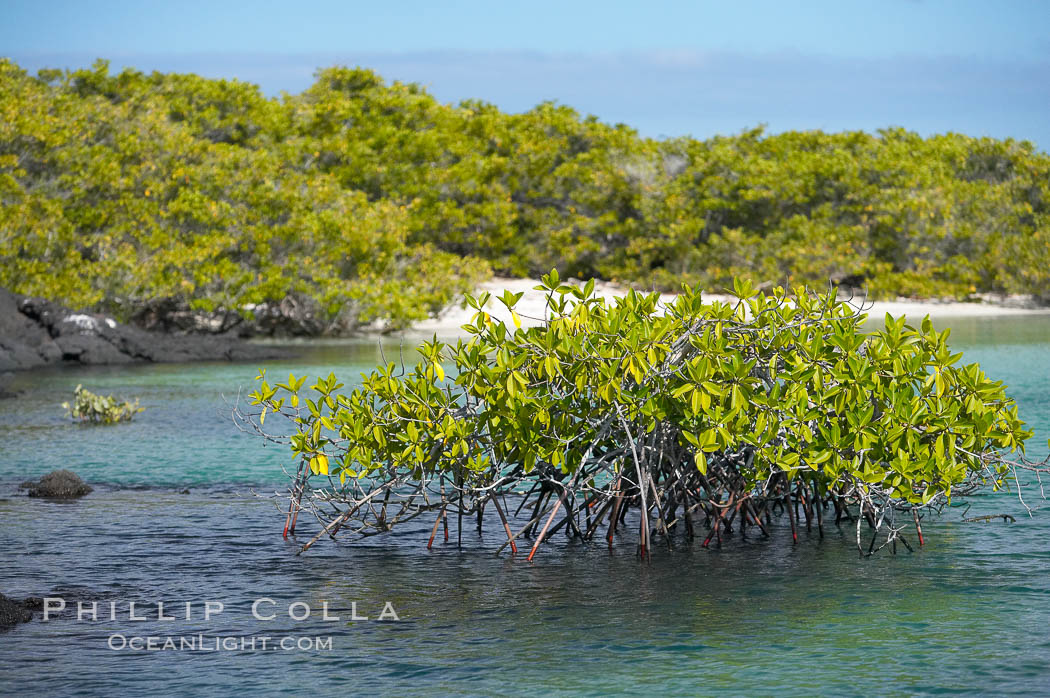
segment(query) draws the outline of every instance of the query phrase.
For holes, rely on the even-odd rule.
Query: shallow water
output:
[[[805,536],[797,547],[781,525],[771,541],[731,537],[720,551],[677,540],[675,549],[657,548],[651,565],[638,564],[630,538],[613,549],[569,543],[560,533],[534,563],[492,555],[501,538],[490,521],[482,538],[467,524],[459,551],[453,518],[450,543],[425,550],[430,522],[411,524],[399,534],[342,545],[320,544],[302,557],[280,534],[283,521],[271,502],[251,495],[284,486],[285,452],[238,433],[224,403],[253,385],[255,365],[202,364],[64,370],[19,375],[26,396],[0,404],[0,590],[12,596],[47,595],[101,601],[99,621],[78,621],[68,612],[0,634],[0,693],[228,695],[232,692],[442,694],[710,694],[715,692],[776,694],[1050,693],[1050,504],[1030,489],[1031,520],[1011,493],[973,498],[966,516],[1009,511],[1017,523],[962,523],[962,507],[924,525],[928,543],[921,551],[859,560],[848,528]],[[1031,454],[1043,455],[1050,432],[1050,318],[953,320],[953,345],[1007,384],[1036,433]],[[136,395],[147,408],[133,423],[106,429],[70,426],[58,406],[79,382],[96,392]],[[349,382],[381,360],[374,341],[307,347],[303,359],[266,364],[272,374],[335,372]],[[256,650],[141,651],[109,649],[110,637],[196,637],[256,637]],[[17,493],[17,483],[60,467],[72,468],[98,489],[72,504],[34,500]],[[331,638],[332,649],[260,649],[262,638]],[[257,621],[250,611],[254,599],[273,598],[274,621]],[[298,601],[312,606],[309,620],[290,620],[287,606]],[[224,612],[204,621],[204,603],[222,601]],[[135,601],[148,621],[128,620],[128,601]],[[401,620],[376,620],[387,601]],[[157,600],[177,619],[157,621]],[[340,621],[321,620],[322,601]],[[118,619],[107,620],[109,601],[117,604]],[[367,620],[350,621],[352,603]]]

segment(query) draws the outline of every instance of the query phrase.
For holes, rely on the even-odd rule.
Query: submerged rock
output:
[[[19,489],[28,489],[28,496],[61,499],[67,499],[78,498],[92,492],[93,488],[88,485],[77,475],[71,471],[62,469],[46,474],[37,482],[29,481],[22,483]]]
[[[34,599],[28,599],[24,602],[11,599],[0,593],[0,630],[8,629],[20,623],[30,622],[33,616],[31,609],[33,606]]]

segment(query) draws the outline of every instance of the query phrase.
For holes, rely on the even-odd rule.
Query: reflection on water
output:
[[[210,696],[253,690],[261,693],[548,694],[552,692],[690,695],[715,692],[777,694],[1042,693],[1050,683],[1050,505],[1036,497],[1036,517],[1011,524],[962,524],[959,509],[925,525],[930,543],[919,553],[858,560],[849,529],[808,536],[795,548],[781,526],[770,541],[732,537],[721,551],[681,541],[656,551],[651,566],[638,563],[629,533],[611,552],[602,545],[580,546],[559,535],[533,562],[492,555],[500,540],[493,521],[481,537],[469,526],[463,551],[450,544],[424,549],[431,521],[414,522],[396,536],[317,546],[301,558],[279,534],[283,522],[270,502],[249,492],[281,486],[286,453],[242,435],[228,421],[224,401],[251,387],[254,365],[205,364],[81,369],[19,375],[25,397],[0,403],[0,590],[16,597],[57,592],[73,598],[149,601],[153,620],[77,622],[69,615],[0,633],[0,694],[27,690],[90,695],[159,691]],[[953,345],[1009,385],[1044,452],[1050,425],[1046,377],[1050,371],[1050,319],[953,320]],[[113,635],[332,636],[331,651],[139,652],[109,650],[106,639]],[[68,425],[58,406],[80,381],[94,391],[139,397],[147,409],[131,424],[95,429]],[[305,347],[302,359],[265,364],[272,374],[337,372],[348,384],[381,360],[375,340]],[[17,482],[59,467],[71,467],[99,488],[84,500],[63,504],[29,499],[17,493]],[[156,621],[156,600],[202,608],[206,599],[224,602],[224,612],[211,620]],[[1011,494],[975,498],[967,516],[1019,509]],[[251,615],[251,602],[263,596],[277,601],[274,621],[257,621]],[[316,609],[309,620],[293,622],[284,611],[298,600]],[[402,619],[396,622],[374,620],[388,600]],[[325,622],[319,615],[322,600],[341,621]],[[352,603],[369,621],[348,621]],[[387,358],[396,360],[398,342],[387,340]]]

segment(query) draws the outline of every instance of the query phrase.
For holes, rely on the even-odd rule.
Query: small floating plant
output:
[[[114,424],[126,421],[131,421],[136,414],[142,412],[146,408],[140,407],[137,399],[133,402],[118,400],[112,396],[101,396],[87,390],[78,384],[74,391],[74,398],[72,403],[64,402],[62,406],[71,418],[82,423],[99,424]]]
[[[305,375],[272,385],[262,370],[248,410],[233,413],[243,428],[290,447],[297,463],[287,495],[284,535],[293,534],[300,511],[315,517],[321,530],[299,550],[304,551],[324,537],[377,535],[425,515],[433,518],[428,548],[442,525],[447,541],[449,516],[473,517],[480,532],[486,512],[494,513],[512,555],[523,538],[532,540],[528,560],[558,529],[581,541],[630,539],[643,559],[650,558],[655,539],[695,538],[717,546],[732,529],[769,538],[773,517],[787,517],[794,543],[802,526],[850,525],[862,557],[885,547],[923,545],[921,518],[978,489],[1020,487],[1017,472],[1050,473],[1047,461],[1035,462],[1023,456],[1029,432],[1001,382],[989,379],[976,364],[963,365],[947,344],[950,330],[936,331],[928,317],[917,328],[887,315],[884,328],[865,333],[863,305],[800,289],[761,294],[747,282],[736,281],[733,302],[705,303],[699,290],[688,288],[665,306],[656,294],[631,293],[609,301],[595,295],[593,285],[565,285],[554,271],[538,287],[548,298],[541,326],[523,329],[514,307],[522,294],[502,294],[515,328],[494,321],[485,309],[490,294],[466,299],[476,313],[457,344],[423,343],[417,364],[389,362],[363,377],[362,387],[347,391],[333,374],[307,387]],[[269,432],[266,418],[285,419],[292,428]]]

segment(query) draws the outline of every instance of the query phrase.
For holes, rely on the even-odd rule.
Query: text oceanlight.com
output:
[[[200,634],[179,636],[128,636],[121,634],[114,634],[109,636],[107,643],[110,650],[151,651],[166,651],[237,652],[278,650],[279,651],[331,651],[333,646],[333,636],[209,636]]]

